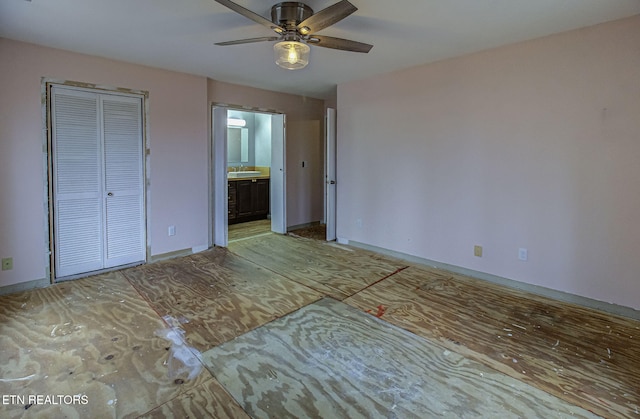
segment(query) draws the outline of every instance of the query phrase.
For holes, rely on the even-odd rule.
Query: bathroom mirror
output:
[[[228,163],[249,163],[249,157],[248,128],[240,127],[228,127],[227,132],[227,139],[228,155],[227,157]]]

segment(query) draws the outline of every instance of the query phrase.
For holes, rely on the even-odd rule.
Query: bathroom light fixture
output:
[[[309,59],[310,46],[295,40],[284,40],[286,41],[279,42],[274,45],[275,61],[277,65],[283,68],[291,70],[301,69],[307,66]]]
[[[242,119],[232,118],[228,118],[227,121],[227,125],[230,126],[241,127],[245,127],[246,125],[246,120]]]

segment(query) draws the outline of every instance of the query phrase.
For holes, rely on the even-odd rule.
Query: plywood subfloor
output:
[[[413,266],[349,298],[345,302],[364,311],[377,315],[387,321],[495,369],[605,417],[632,417],[639,414],[640,396],[640,322],[599,312],[439,270]]]
[[[216,248],[186,258],[169,260],[122,271],[125,276],[161,317],[168,316],[179,321],[185,331],[188,344],[200,351],[204,351],[321,298],[322,294],[261,267],[222,248]]]
[[[0,417],[79,417],[86,418],[135,417],[155,407],[194,391],[202,385],[210,386],[214,380],[205,369],[190,382],[184,375],[167,376],[167,363],[170,343],[156,336],[155,332],[167,327],[119,271],[41,289],[0,297],[0,394],[20,396],[28,399],[0,405]],[[29,395],[54,396],[86,395],[86,404],[30,404]],[[225,391],[209,402],[226,410],[241,410]]]
[[[230,402],[228,393],[217,381],[212,379],[200,385],[181,394],[177,397],[140,416],[141,419],[182,418],[250,419],[250,418],[240,406],[234,402]]]
[[[230,251],[267,269],[276,272],[290,280],[306,286],[335,299],[342,300],[406,266],[405,262],[363,250],[357,250],[331,242],[322,242],[307,238],[278,235],[274,234],[255,238],[251,240],[232,243],[228,246]]]
[[[362,418],[385,417],[412,418],[437,417],[512,418],[535,417],[596,417],[592,414],[524,383],[472,361],[437,344],[403,330],[337,301],[326,298],[204,353],[202,361],[253,418]]]
[[[424,337],[436,340],[448,348],[522,381],[605,417],[637,417],[640,413],[640,322],[561,302],[478,280],[406,262],[339,245],[300,238],[281,244],[282,237],[274,236],[230,246],[230,250],[297,282],[306,284],[327,296],[344,300],[349,304]]]
[[[573,405],[606,417],[637,417],[640,413],[640,322],[574,306],[346,246],[296,237],[269,234],[232,243],[228,250],[218,248],[194,255],[73,281],[46,288],[0,297],[0,391],[3,395],[56,394],[87,394],[90,403],[77,406],[0,404],[0,417],[198,417],[209,414],[215,417],[246,417],[243,409],[205,369],[192,380],[185,376],[169,376],[169,361],[174,345],[154,333],[171,327],[184,333],[185,342],[193,353],[206,352],[331,295],[366,314],[368,320],[380,320],[400,327],[422,339],[415,351],[423,350],[424,342],[440,348],[441,354],[481,365],[490,372],[546,392]],[[445,363],[432,363],[435,374],[448,375]],[[366,399],[375,397],[365,389],[356,397]],[[504,397],[519,397],[504,387]],[[317,379],[313,371],[308,371],[307,380]]]
[[[254,221],[236,224],[232,224],[228,226],[228,241],[231,242],[247,239],[253,237],[267,234],[271,234],[271,220],[258,220]]]

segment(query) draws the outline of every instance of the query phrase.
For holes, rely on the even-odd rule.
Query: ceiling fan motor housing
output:
[[[301,2],[281,2],[271,6],[271,20],[239,5],[230,0],[214,0],[219,3],[249,19],[274,31],[279,36],[268,36],[215,43],[216,45],[225,46],[267,41],[278,41],[274,48],[282,47],[276,62],[282,61],[289,63],[301,61],[300,54],[308,54],[308,45],[347,51],[366,53],[374,46],[365,43],[323,35],[314,34],[340,21],[358,10],[355,6],[347,0],[340,0],[317,13],[313,12],[312,8]],[[293,49],[292,45],[299,49]],[[294,68],[288,66],[284,68]],[[294,67],[301,68],[305,66]]]
[[[294,30],[298,24],[313,15],[313,10],[305,4],[300,2],[282,2],[274,5],[271,9],[271,18],[272,22],[284,28],[285,30],[290,31]]]

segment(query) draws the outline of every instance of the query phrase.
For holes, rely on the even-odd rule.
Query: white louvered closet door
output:
[[[52,128],[54,219],[54,254],[56,278],[64,277],[145,260],[142,121],[141,114],[142,103],[141,98],[104,94],[88,91],[54,87],[52,91]]]
[[[143,199],[143,170],[141,100],[137,98],[101,95],[103,118],[105,185],[105,267],[112,267],[141,261],[145,259]]]

